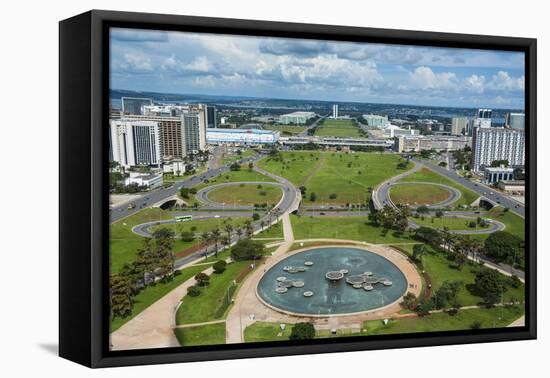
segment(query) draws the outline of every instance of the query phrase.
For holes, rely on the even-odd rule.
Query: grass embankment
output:
[[[452,193],[447,189],[435,185],[419,184],[403,184],[390,187],[390,194],[391,200],[395,203],[418,206],[423,205],[432,205],[446,200],[451,197]]]
[[[175,334],[181,346],[187,346],[214,345],[225,343],[225,323],[217,323],[215,324],[211,324],[193,327],[177,328],[175,330]]]
[[[322,123],[316,128],[315,136],[322,136],[345,137],[361,137],[363,136],[358,126],[351,120],[344,119],[340,120],[326,119],[320,122]]]
[[[245,148],[236,150],[241,152],[240,154],[236,152],[230,152],[228,151],[223,153],[220,160],[220,165],[225,165],[243,159],[249,158],[254,156],[258,153],[254,150],[249,148]]]
[[[306,186],[306,192],[303,198],[303,203],[310,205],[323,205],[364,204],[370,200],[369,190],[375,187],[382,182],[404,171],[397,168],[397,164],[401,161],[400,157],[394,154],[372,153],[357,153],[306,151],[284,151],[277,157],[268,157],[257,163],[260,167],[289,180],[297,187]],[[312,201],[312,193],[315,193],[315,201]]]
[[[399,181],[402,182],[411,182],[415,181],[422,182],[430,182],[442,184],[450,186],[457,189],[461,192],[461,198],[451,205],[454,206],[459,206],[463,205],[468,206],[477,199],[479,195],[457,183],[440,175],[437,173],[425,167],[424,167],[418,171],[406,176]]]
[[[182,269],[178,275],[176,275],[172,281],[164,283],[158,282],[153,286],[149,286],[140,291],[133,299],[133,307],[132,312],[129,316],[122,318],[117,317],[117,318],[111,320],[110,331],[113,332],[132,319],[148,307],[181,284],[194,276],[198,273],[208,268],[211,265],[203,265],[199,266],[193,266]]]
[[[486,229],[490,226],[483,227],[476,223],[476,218],[467,218],[455,216],[445,216],[440,218],[433,216],[425,216],[424,219],[420,218],[411,218],[412,221],[419,225],[438,229],[442,229],[446,227],[450,230],[481,230]],[[475,227],[470,227],[471,222],[475,223]]]
[[[258,184],[241,184],[225,187],[221,187],[213,190],[208,193],[208,198],[212,201],[219,203],[225,203],[229,205],[253,205],[259,203],[266,203],[269,205],[274,205],[278,203],[282,196],[282,191],[280,187],[267,184],[266,185]]]
[[[308,128],[306,126],[286,125],[264,125],[262,129],[274,131],[279,131],[281,136],[294,136],[299,134]]]

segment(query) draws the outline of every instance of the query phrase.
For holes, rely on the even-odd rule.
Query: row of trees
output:
[[[370,220],[374,222],[378,226],[382,227],[389,230],[390,229],[395,230],[399,232],[406,232],[408,225],[408,217],[411,216],[411,210],[406,206],[398,204],[396,208],[386,205],[380,210],[371,212],[369,216]]]
[[[110,276],[110,291],[111,313],[112,317],[126,317],[131,313],[133,305],[133,299],[141,290],[150,285],[154,285],[157,280],[166,281],[172,280],[177,273],[175,269],[175,259],[172,251],[174,242],[174,232],[166,228],[161,228],[153,233],[152,238],[144,238],[141,245],[136,254],[134,261],[123,266],[118,273]]]

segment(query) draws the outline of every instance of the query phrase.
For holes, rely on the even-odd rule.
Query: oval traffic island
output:
[[[307,316],[333,316],[370,311],[396,302],[407,291],[407,279],[398,267],[383,256],[364,249],[349,247],[322,247],[309,249],[290,256],[280,261],[264,273],[257,286],[257,295],[264,304],[278,311],[291,314]]]

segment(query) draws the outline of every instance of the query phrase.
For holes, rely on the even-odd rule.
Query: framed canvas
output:
[[[90,367],[100,367],[532,339],[536,337],[536,49],[535,39],[103,11],[94,10],[60,22],[60,262],[59,355]]]

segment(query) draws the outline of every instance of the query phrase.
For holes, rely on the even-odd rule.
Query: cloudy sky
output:
[[[250,37],[174,32],[145,31],[126,29],[111,29],[111,88],[169,93],[227,95],[296,99],[306,99],[442,106],[513,108],[524,109],[524,53],[425,47],[257,37]]]

